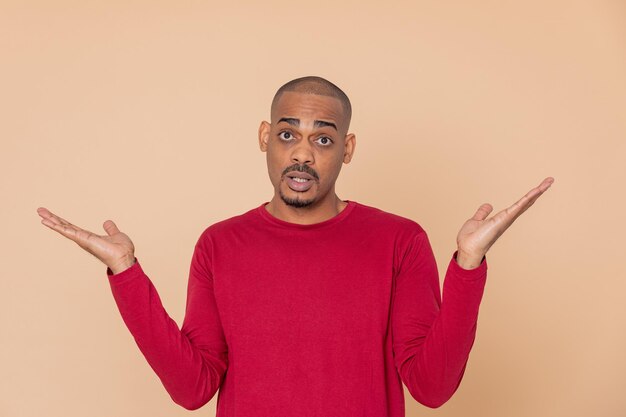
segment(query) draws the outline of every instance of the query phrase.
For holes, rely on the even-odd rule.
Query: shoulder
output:
[[[381,228],[394,234],[404,236],[408,235],[413,236],[417,234],[425,234],[425,231],[419,223],[412,219],[361,203],[356,202],[356,204],[359,215],[359,220],[364,222],[368,227]]]
[[[365,224],[361,226],[374,239],[385,247],[392,248],[393,254],[393,272],[395,277],[396,272],[402,269],[404,265],[415,260],[423,259],[429,256],[430,249],[430,244],[426,231],[416,220],[367,205],[359,204],[358,207]]]
[[[235,230],[253,226],[253,222],[255,218],[255,212],[259,207],[254,208],[249,210],[244,213],[233,216],[216,222],[210,225],[203,230],[198,239],[198,242],[212,241],[214,238],[231,234]]]

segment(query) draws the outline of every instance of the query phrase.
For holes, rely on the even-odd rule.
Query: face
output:
[[[335,200],[335,183],[343,163],[349,163],[355,148],[355,134],[347,134],[348,123],[345,119],[341,101],[333,97],[312,94],[292,92],[284,92],[279,98],[272,110],[271,124],[263,120],[259,129],[259,142],[261,150],[267,153],[268,172],[275,191],[275,197],[279,197],[284,204],[294,207],[311,207]]]

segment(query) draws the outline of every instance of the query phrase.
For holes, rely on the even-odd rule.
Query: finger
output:
[[[41,222],[43,224],[65,236],[73,240],[76,236],[77,232],[75,226],[70,225],[66,224],[62,224],[55,220],[57,219],[48,218],[44,218]]]
[[[529,192],[535,192],[537,196],[539,196],[545,192],[552,184],[554,182],[554,178],[550,177],[547,177],[536,187]]]
[[[552,184],[554,182],[554,178],[550,177],[547,177],[536,187],[532,189],[525,195],[512,205],[506,209],[504,211],[506,215],[511,217],[511,222],[513,221],[529,208]]]
[[[48,219],[57,224],[65,224],[70,225],[71,223],[64,219],[54,214],[45,208],[41,207],[37,210],[40,216],[44,218]]]
[[[112,220],[108,220],[103,223],[103,227],[109,236],[116,234],[121,232]]]
[[[53,222],[58,224],[60,223],[50,211],[45,208],[41,207],[40,206],[37,210],[38,214],[44,219],[47,219]]]
[[[553,183],[554,182],[554,178],[552,177],[546,177],[539,186],[539,188],[543,191],[547,190]]]
[[[90,240],[96,237],[100,237],[90,232],[82,229],[76,226],[69,224],[62,224],[56,223],[49,219],[43,219],[41,223],[52,229],[83,247],[90,247],[89,240]]]
[[[483,220],[492,212],[493,208],[489,203],[483,203],[478,209],[475,213],[472,218],[472,220],[476,220],[481,221]]]

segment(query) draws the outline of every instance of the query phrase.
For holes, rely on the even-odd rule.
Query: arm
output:
[[[479,307],[486,280],[487,265],[485,260],[474,270],[465,270],[458,265],[454,255],[449,264],[444,282],[442,303],[440,295],[437,265],[426,233],[422,231],[413,238],[404,255],[400,269],[395,278],[394,300],[392,310],[392,326],[394,361],[400,376],[413,398],[422,404],[432,408],[440,407],[453,395],[461,382],[475,337]]]
[[[134,245],[128,236],[120,231],[112,219],[102,223],[107,235],[98,235],[73,224],[40,206],[37,211],[44,225],[69,239],[107,265],[107,272],[112,292],[123,319],[140,349],[174,401],[178,404],[190,410],[199,408],[211,399],[221,384],[228,365],[226,344],[213,293],[213,280],[211,269],[208,235],[202,234],[195,247],[190,269],[186,310],[183,326],[180,330],[164,309],[157,292],[134,255]]]
[[[536,187],[532,189],[514,204],[487,219],[493,208],[489,203],[481,205],[474,215],[464,223],[457,237],[458,249],[448,267],[444,283],[442,303],[439,294],[437,266],[425,232],[417,233],[405,252],[400,270],[395,279],[394,302],[392,317],[394,360],[401,377],[413,397],[422,404],[432,407],[439,407],[452,396],[460,384],[474,339],[476,331],[478,311],[484,288],[487,268],[485,256],[488,250],[510,225],[538,199],[554,182],[553,177],[547,177]]]
[[[227,349],[213,294],[213,283],[208,263],[208,257],[201,237],[195,247],[190,268],[185,318],[180,330],[164,309],[156,289],[141,267],[139,260],[129,268],[117,274],[107,268],[107,273],[114,298],[125,323],[142,353],[159,378],[174,402],[189,410],[195,410],[206,404],[214,395],[222,383],[228,366]]]

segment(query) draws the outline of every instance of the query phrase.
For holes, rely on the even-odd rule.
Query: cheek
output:
[[[340,171],[343,163],[343,154],[336,154],[330,159],[329,160],[327,166],[327,172],[329,172],[333,175],[337,175]]]
[[[268,168],[269,173],[271,178],[274,183],[280,181],[282,172],[286,167],[285,163],[280,153],[276,152],[270,148],[268,148],[266,157]]]
[[[319,165],[316,169],[320,177],[320,183],[329,187],[337,178],[341,169],[342,160],[342,156],[338,157],[327,158],[323,166]]]

